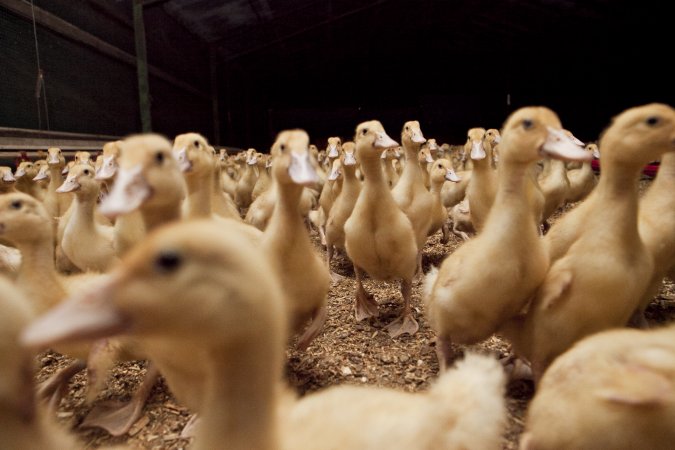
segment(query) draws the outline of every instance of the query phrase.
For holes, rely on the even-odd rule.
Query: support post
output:
[[[143,132],[148,132],[152,131],[149,85],[145,31],[143,17],[143,4],[141,0],[133,0],[133,15],[136,57],[136,63],[138,79],[138,88],[141,123]]]

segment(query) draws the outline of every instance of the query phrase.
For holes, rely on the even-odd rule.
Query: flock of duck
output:
[[[126,406],[95,405],[85,422],[121,436],[137,419],[156,379],[161,373],[175,398],[196,414],[191,430],[194,449],[491,449],[500,447],[506,421],[505,386],[509,376],[530,376],[537,387],[520,441],[521,449],[603,448],[672,448],[675,430],[675,326],[647,330],[643,313],[667,276],[675,277],[675,109],[654,103],[629,109],[615,117],[597,144],[585,145],[563,128],[557,115],[546,107],[524,107],[511,114],[501,130],[472,128],[464,146],[440,145],[424,137],[418,121],[404,123],[400,146],[375,119],[358,125],[352,142],[330,137],[326,150],[318,151],[304,130],[281,131],[267,155],[252,149],[233,155],[217,151],[198,133],[181,134],[171,142],[158,134],[135,135],[106,145],[94,162],[86,151],[67,164],[59,148],[50,148],[45,160],[0,168],[0,309],[0,449],[64,449],[84,446],[54,423],[54,412],[71,376],[87,367],[89,401],[104,388],[108,370],[119,361],[148,359],[146,378]],[[298,399],[281,381],[287,345],[303,350],[321,333],[327,316],[326,298],[333,281],[345,277],[330,270],[335,252],[346,254],[355,270],[354,315],[358,321],[378,315],[378,301],[364,288],[363,278],[400,281],[401,314],[386,327],[392,338],[419,331],[411,299],[415,280],[423,282],[424,312],[434,331],[441,374],[428,391],[414,394],[376,387],[336,386]],[[430,236],[440,231],[444,243],[452,232],[467,241],[424,275],[421,252]],[[470,352],[458,363],[457,346],[478,343],[497,333],[511,342],[514,355],[504,361]],[[75,358],[73,363],[35,389],[36,355],[47,348]],[[660,158],[659,175],[640,199],[637,185],[643,165]],[[582,201],[550,227],[548,219],[566,203]],[[326,249],[325,259],[310,239],[309,228],[316,228]],[[601,156],[602,172],[597,183],[590,160]]]

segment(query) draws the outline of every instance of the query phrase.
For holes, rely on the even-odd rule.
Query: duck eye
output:
[[[368,129],[366,128],[365,127],[362,131],[362,135],[366,135],[368,133]]]
[[[285,144],[281,144],[280,146],[280,150],[283,151],[287,150],[286,149],[286,148]]]
[[[199,148],[200,146],[200,145],[199,141],[195,140],[194,143],[195,147]]]
[[[533,121],[529,119],[525,119],[522,121],[522,125],[524,129],[529,129],[533,127]]]
[[[90,173],[91,172],[87,169],[86,169],[82,172],[86,175],[89,175]]]
[[[164,161],[165,157],[163,152],[157,152],[155,155],[155,159],[158,164],[162,164]]]
[[[650,116],[652,117],[647,118],[645,122],[650,126],[654,126],[658,124],[660,121],[659,117],[655,116]]]
[[[157,272],[165,274],[173,272],[179,268],[182,263],[182,259],[180,255],[176,252],[171,250],[167,250],[161,252],[157,257],[154,262],[154,266]]]
[[[21,209],[22,205],[22,202],[19,200],[15,200],[11,202],[10,207],[13,209],[17,209],[15,210]]]

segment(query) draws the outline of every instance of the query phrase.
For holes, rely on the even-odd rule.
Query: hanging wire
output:
[[[39,129],[42,129],[42,127],[40,97],[42,96],[44,104],[46,124],[47,126],[47,130],[50,130],[49,116],[47,103],[46,86],[44,79],[44,73],[41,68],[36,23],[33,0],[30,1],[31,6],[32,20],[36,53],[37,71],[36,88],[35,93],[38,116],[38,121]]]

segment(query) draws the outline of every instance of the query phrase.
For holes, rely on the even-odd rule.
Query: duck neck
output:
[[[383,174],[379,156],[374,156],[370,157],[366,155],[359,157],[361,164],[361,170],[365,177],[364,186],[363,184],[364,189],[377,190],[388,190],[389,188]]]
[[[186,177],[187,191],[187,205],[188,209],[187,214],[187,218],[199,218],[210,217],[212,212],[212,207],[213,177],[210,170],[209,173],[201,174],[194,173]]]
[[[293,183],[283,184],[276,182],[278,204],[274,208],[272,216],[269,223],[270,231],[287,240],[291,236],[297,237],[302,233],[307,233],[304,229],[303,219],[299,211],[299,204],[303,191],[303,187]]]
[[[233,450],[272,450],[278,448],[279,439],[276,415],[276,404],[279,358],[275,358],[273,345],[262,346],[255,342],[243,342],[235,348],[214,348],[210,359],[212,363],[208,375],[204,413],[195,442],[195,450],[209,450],[217,448],[227,448]],[[233,358],[224,359],[223,355],[237,355]],[[260,341],[255,338],[249,341]]]
[[[247,164],[244,173],[242,177],[245,181],[250,182],[254,180],[256,172],[255,173],[255,168],[253,165]]]
[[[443,179],[439,181],[432,181],[430,187],[430,192],[434,197],[435,198],[440,199],[442,188],[445,182],[445,179]]]
[[[508,232],[531,236],[538,236],[537,224],[532,218],[531,204],[528,200],[527,187],[530,180],[530,164],[502,159],[498,169],[497,190],[494,203],[485,225],[484,234],[503,235]]]
[[[54,258],[54,248],[51,224],[41,233],[37,234],[34,240],[16,243],[16,247],[21,253],[22,259],[16,282],[24,291],[27,297],[32,301],[36,312],[44,312],[58,303],[61,299],[65,298],[66,294],[56,272]]]
[[[603,207],[594,212],[594,217],[623,231],[620,235],[622,239],[638,238],[637,218],[639,174],[643,165],[626,164],[606,158],[602,162],[602,172],[596,190],[596,199]]]
[[[412,183],[419,180],[424,182],[424,177],[422,169],[419,163],[418,156],[420,145],[404,141],[403,146],[406,157],[406,163],[401,177],[405,183],[406,182]]]
[[[62,167],[59,165],[49,165],[50,180],[48,186],[48,193],[56,195],[56,190],[63,182]]]
[[[356,166],[343,166],[343,182],[341,195],[358,195],[360,188],[360,181],[357,179],[355,174],[356,170]]]
[[[99,192],[87,192],[80,190],[76,192],[74,213],[72,219],[76,222],[79,227],[90,230],[94,228],[94,212],[96,204],[96,198]]]
[[[661,161],[656,178],[651,189],[657,188],[665,194],[666,192],[671,196],[675,188],[675,152],[668,152],[663,155]]]

